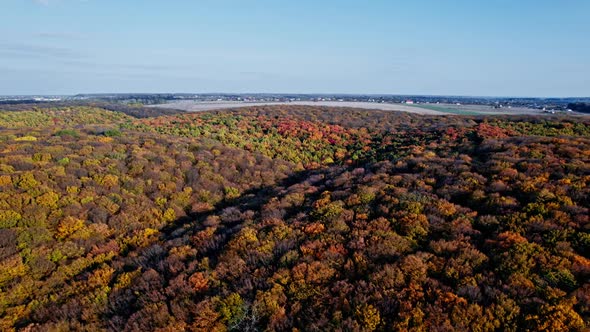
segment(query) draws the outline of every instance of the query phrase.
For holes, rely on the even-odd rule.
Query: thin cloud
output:
[[[45,58],[49,57],[56,58],[79,59],[85,56],[71,49],[59,47],[32,44],[10,43],[0,43],[0,55],[34,57]]]
[[[37,38],[46,39],[53,39],[72,40],[77,40],[86,38],[83,35],[74,33],[64,32],[41,32],[33,34],[33,37]]]
[[[85,67],[100,68],[105,69],[130,70],[153,71],[166,71],[183,70],[187,69],[187,66],[174,65],[156,64],[134,64],[112,63],[102,63],[98,62],[86,61],[70,60],[72,61],[64,61],[60,63],[70,66]]]
[[[36,3],[40,5],[47,6],[48,6],[52,4],[60,3],[64,1],[60,0],[33,0],[35,4]],[[89,0],[79,0],[76,2],[86,2]]]

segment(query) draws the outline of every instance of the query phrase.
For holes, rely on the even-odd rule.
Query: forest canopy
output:
[[[163,331],[229,331],[233,330],[356,331],[464,331],[582,331],[590,327],[590,119],[583,117],[510,117],[426,116],[394,112],[298,106],[270,106],[197,113],[165,114],[103,108],[99,105],[0,110],[0,330]]]

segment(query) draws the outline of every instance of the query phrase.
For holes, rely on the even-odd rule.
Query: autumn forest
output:
[[[54,107],[34,106],[0,111],[0,331],[562,331],[585,331],[590,325],[590,118],[578,116],[428,116],[397,112],[303,106],[266,106],[194,113],[86,104]]]

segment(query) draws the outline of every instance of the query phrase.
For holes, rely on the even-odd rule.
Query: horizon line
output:
[[[274,95],[281,96],[290,95],[313,96],[349,96],[402,97],[445,97],[468,98],[484,98],[488,99],[495,98],[534,99],[590,99],[590,96],[530,96],[504,95],[467,95],[445,94],[406,94],[384,93],[327,93],[323,92],[313,93],[287,92],[94,92],[90,93],[84,92],[85,93],[67,94],[53,94],[49,93],[43,94],[0,94],[0,97],[24,97],[49,96],[72,97],[84,95],[173,95]]]

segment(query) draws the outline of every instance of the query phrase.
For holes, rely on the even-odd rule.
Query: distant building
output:
[[[405,104],[414,104],[414,101],[412,100],[407,100],[406,99]]]

